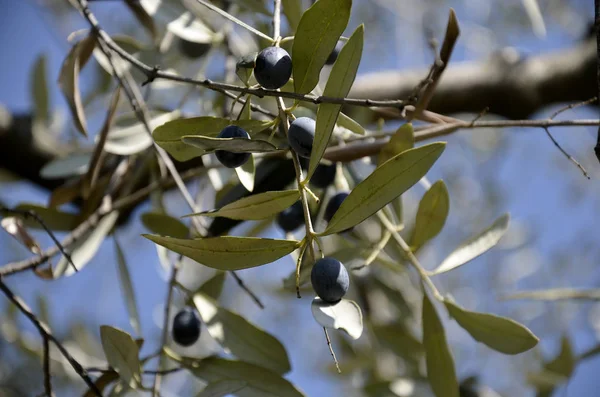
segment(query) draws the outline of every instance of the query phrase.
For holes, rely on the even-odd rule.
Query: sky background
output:
[[[592,178],[589,182],[556,149],[541,130],[527,129],[477,130],[460,132],[449,137],[447,150],[428,176],[431,181],[443,178],[449,186],[451,202],[450,216],[445,231],[422,253],[422,262],[430,269],[471,233],[486,227],[503,212],[511,212],[511,228],[502,245],[468,265],[435,280],[442,291],[449,292],[466,308],[509,316],[528,325],[542,340],[540,352],[546,356],[555,354],[562,333],[571,337],[578,353],[597,343],[600,330],[600,308],[597,304],[566,303],[498,302],[498,294],[523,289],[559,287],[599,287],[600,251],[596,226],[600,205],[600,166],[593,154],[595,132],[593,128],[567,128],[553,131],[560,143],[586,167]],[[366,43],[360,73],[427,66],[431,60],[420,25],[424,15],[437,22],[437,37],[442,35],[449,4],[455,7],[463,32],[451,61],[481,60],[503,46],[514,46],[524,54],[535,54],[567,47],[578,41],[586,29],[574,16],[587,13],[592,21],[593,2],[572,1],[573,15],[566,12],[546,18],[547,37],[536,37],[527,23],[520,1],[510,1],[504,8],[491,1],[428,2],[429,7],[412,7],[409,1],[399,0],[394,9],[386,8],[384,0],[376,3],[360,0],[355,3],[349,33],[361,22],[366,22]],[[341,395],[340,390],[353,387],[347,378],[334,376],[325,369],[331,363],[321,329],[310,315],[310,296],[299,300],[275,291],[293,268],[293,262],[288,257],[265,266],[239,273],[268,305],[264,312],[250,303],[229,278],[222,303],[278,337],[287,349],[294,370],[286,377],[310,396]],[[7,283],[31,305],[39,294],[47,296],[51,310],[51,322],[58,335],[64,334],[74,322],[83,322],[98,336],[98,326],[105,323],[132,332],[119,288],[112,240],[108,238],[97,256],[76,276],[45,283],[27,272],[8,279]],[[43,53],[48,57],[49,83],[54,83],[69,46],[65,37],[72,31],[85,26],[80,19],[68,27],[52,25],[52,17],[28,1],[0,0],[0,52],[4,61],[0,67],[0,103],[16,113],[30,111],[32,104],[29,92],[30,69],[37,56]],[[157,346],[167,283],[152,243],[138,236],[145,231],[136,216],[149,210],[149,204],[138,207],[129,224],[116,231],[120,243],[124,247],[137,297],[146,343],[142,353],[152,352]],[[479,373],[483,382],[501,390],[511,390],[515,383],[524,384],[523,373],[534,362],[536,352],[517,357],[505,357],[474,342],[453,323],[448,323],[448,338],[454,352],[460,377]],[[579,365],[563,396],[592,396],[600,387],[600,357]],[[47,203],[48,193],[27,182],[0,182],[0,201],[9,205],[25,202]],[[0,233],[0,260],[2,264],[27,257],[27,253],[8,234]],[[124,17],[110,1],[92,6],[102,24],[116,31]],[[51,104],[71,129],[66,104],[55,84],[51,89]],[[406,215],[412,218],[423,189],[419,184],[408,192]],[[563,118],[597,118],[597,110],[578,109],[564,113]],[[178,194],[169,194],[169,207],[183,208]],[[517,17],[492,18],[495,13],[510,9]],[[549,107],[532,117],[545,118],[558,107]],[[186,374],[169,376],[170,385],[178,384]],[[103,116],[90,120],[91,130],[96,130]],[[279,236],[280,232],[271,227],[264,235]],[[25,320],[22,328],[37,336]]]

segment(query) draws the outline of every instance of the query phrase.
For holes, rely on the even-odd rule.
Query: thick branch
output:
[[[490,112],[513,119],[526,118],[543,106],[558,102],[581,101],[596,96],[596,46],[594,40],[587,40],[573,47],[539,55],[521,58],[513,48],[504,49],[486,62],[467,62],[450,64],[446,70],[437,87],[428,109],[438,113],[446,114],[462,112],[480,113],[484,108],[489,107]],[[366,74],[358,77],[350,93],[352,97],[380,100],[407,98],[426,75],[426,69],[413,71],[385,71]]]

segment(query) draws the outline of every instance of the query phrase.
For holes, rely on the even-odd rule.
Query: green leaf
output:
[[[223,397],[232,394],[234,394],[242,389],[247,386],[247,382],[240,380],[234,380],[226,379],[224,380],[210,383],[195,397]]]
[[[186,238],[188,235],[188,227],[178,219],[162,213],[154,212],[148,212],[141,215],[140,219],[144,226],[150,231],[156,234],[180,238]]]
[[[348,23],[352,4],[352,0],[318,0],[309,8],[305,11],[300,20],[296,31],[292,49],[294,88],[296,93],[306,94],[312,91],[318,83],[320,72],[335,46],[339,38],[344,31]]]
[[[577,363],[577,359],[573,351],[573,349],[569,340],[565,335],[561,339],[561,349],[556,357],[552,360],[544,365],[544,368],[549,371],[557,374],[562,375],[568,378],[572,375]]]
[[[114,238],[115,250],[119,274],[119,278],[121,289],[126,305],[130,323],[135,332],[138,336],[142,336],[141,327],[141,323],[137,307],[134,290],[126,260],[123,252],[116,238]]]
[[[63,62],[60,72],[58,82],[60,88],[68,104],[71,111],[74,123],[78,131],[87,137],[87,125],[79,85],[79,75],[80,71],[85,65],[89,59],[93,51],[96,44],[96,38],[91,32],[88,36],[74,44],[69,53]]]
[[[210,211],[193,214],[187,216],[195,216],[200,215],[212,217],[223,217],[240,220],[260,220],[277,214],[295,203],[299,199],[300,195],[298,190],[287,190],[283,191],[271,191],[263,193],[251,195],[229,204],[217,210]]]
[[[363,330],[363,321],[361,309],[356,302],[347,299],[343,299],[338,302],[333,304],[322,301],[319,297],[315,297],[312,302],[311,309],[313,316],[318,323],[325,328],[340,329],[346,332],[349,336],[355,340],[361,337]]]
[[[541,300],[545,301],[568,300],[591,300],[593,301],[600,300],[600,289],[584,289],[562,288],[556,288],[558,289],[553,289],[533,291],[523,291],[503,296],[502,299],[506,300],[513,299]]]
[[[424,348],[421,342],[415,338],[409,330],[401,323],[397,323],[393,324],[383,325],[373,327],[373,331],[379,343],[386,345],[389,348],[397,355],[407,360],[416,361],[424,352]]]
[[[365,135],[366,131],[360,124],[353,119],[341,112],[340,111],[337,121],[338,126],[342,127],[356,134]]]
[[[405,151],[394,157],[378,168],[355,187],[344,201],[329,223],[327,229],[320,235],[328,235],[348,229],[358,224],[378,211],[384,206],[406,191],[421,179],[429,170],[442,153],[446,145],[441,141]]]
[[[125,0],[126,5],[134,15],[137,20],[148,32],[151,36],[153,41],[156,41],[158,37],[158,33],[152,17],[148,14],[139,1],[131,0]]]
[[[283,12],[287,19],[289,25],[292,32],[296,31],[302,15],[302,4],[301,0],[282,0],[282,4]]]
[[[215,357],[210,357],[200,360],[193,358],[183,357],[179,356],[170,349],[164,349],[169,357],[179,362],[197,377],[211,383],[222,381],[244,381],[248,385],[234,394],[238,397],[304,397],[304,395],[289,382],[278,374],[268,369],[253,364],[235,360],[231,360]]]
[[[115,224],[119,215],[118,211],[113,211],[102,218],[92,230],[83,236],[67,250],[70,254],[72,260],[79,272],[93,258],[99,249],[102,243]],[[62,257],[54,270],[54,278],[58,278],[64,274],[67,276],[73,275],[75,271],[64,256]]]
[[[55,209],[45,207],[35,204],[23,203],[18,205],[15,209],[21,211],[32,211],[39,216],[47,227],[53,231],[71,231],[78,225],[78,215],[73,213],[66,212]],[[19,217],[23,218],[23,224],[29,228],[42,229],[42,226],[36,221],[28,217],[27,218],[19,216]]]
[[[36,59],[31,73],[30,82],[30,88],[31,98],[34,104],[34,112],[35,118],[47,123],[50,118],[50,113],[49,98],[47,78],[47,58],[45,54],[40,54]]]
[[[446,299],[444,303],[449,313],[457,322],[460,326],[464,329],[476,340],[499,352],[512,355],[522,353],[536,346],[539,340],[528,328],[511,319],[490,314],[469,311]]]
[[[94,383],[98,389],[103,393],[104,389],[112,383],[119,379],[119,375],[112,371],[104,373],[96,379]],[[97,394],[89,388],[83,396],[84,397],[97,397]]]
[[[503,214],[488,228],[474,237],[463,243],[450,254],[433,272],[433,274],[440,274],[454,269],[472,260],[486,252],[497,244],[508,229],[510,217],[509,214]]]
[[[415,224],[411,240],[411,248],[415,251],[440,233],[446,221],[449,210],[449,195],[445,184],[441,179],[433,184],[420,201]]]
[[[425,348],[427,374],[432,390],[437,397],[459,397],[459,385],[457,380],[454,361],[446,340],[444,327],[440,320],[436,310],[425,291],[423,299],[422,315],[423,329],[423,344]]]
[[[224,272],[218,271],[215,276],[208,280],[199,287],[197,291],[199,293],[201,293],[213,299],[218,299],[222,292],[225,280],[226,273]]]
[[[88,170],[88,168],[92,155],[89,151],[85,153],[73,153],[65,157],[53,160],[44,165],[40,171],[40,176],[46,179],[62,179],[62,178],[85,174]]]
[[[378,160],[378,166],[380,166],[388,160],[397,155],[405,151],[414,147],[414,131],[412,123],[406,123],[398,128],[387,143],[383,147],[379,153]]]
[[[105,151],[112,154],[126,156],[138,153],[152,146],[152,140],[143,124],[139,122],[136,122],[131,125],[126,127],[113,129],[110,132],[104,147]],[[152,118],[149,122],[150,128],[155,128],[180,116],[180,112],[178,110],[171,112],[162,114]]]
[[[271,125],[272,121],[250,120],[244,120],[232,121],[228,119],[215,117],[205,116],[201,117],[173,120],[158,127],[153,131],[153,138],[157,144],[165,150],[178,161],[187,161],[203,154],[195,147],[186,144],[181,141],[182,136],[200,134],[207,137],[216,137],[223,129],[229,125],[236,125],[242,128],[251,135],[262,131]]]
[[[107,360],[109,364],[119,375],[122,380],[127,383],[129,387],[134,388],[141,384],[141,365],[138,357],[139,353],[138,346],[132,337],[127,333],[119,329],[104,325],[100,327],[100,331],[102,346]]]
[[[206,266],[221,270],[237,270],[254,267],[270,263],[290,253],[299,247],[300,242],[293,240],[283,240],[249,237],[240,237],[226,236],[210,238],[182,239],[152,235],[142,235],[150,240],[175,252],[181,254]]]
[[[252,324],[239,315],[221,307],[211,298],[198,292],[193,298],[194,303],[211,336],[225,349],[238,358],[247,362],[255,364],[281,374],[288,372],[291,368],[286,350],[278,340],[268,333]]]
[[[255,166],[254,155],[251,154],[248,160],[244,164],[239,167],[235,167],[235,171],[241,184],[251,193],[254,189],[255,173],[256,169]]]
[[[235,153],[259,153],[277,150],[275,146],[266,141],[260,140],[241,138],[219,138],[207,137],[199,135],[191,136],[183,136],[181,139],[183,143],[199,149],[201,154],[209,153],[218,150],[224,150]]]
[[[346,97],[350,90],[354,81],[360,62],[362,54],[364,37],[364,25],[360,25],[355,31],[347,42],[343,47],[334,65],[324,90],[323,95],[329,97]],[[326,150],[341,109],[341,105],[337,104],[323,103],[318,105],[315,135],[309,166],[306,179],[310,179],[319,163]]]

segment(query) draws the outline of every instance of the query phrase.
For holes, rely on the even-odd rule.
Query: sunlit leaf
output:
[[[268,369],[252,364],[241,361],[231,360],[215,357],[210,357],[199,360],[194,358],[182,357],[178,355],[170,349],[165,348],[165,351],[170,358],[180,363],[190,371],[197,377],[210,383],[228,380],[235,381],[244,381],[248,385],[234,394],[238,397],[303,397],[304,395],[289,382],[278,374]]]
[[[138,357],[139,353],[138,345],[130,335],[119,329],[110,326],[102,325],[100,331],[102,345],[106,358],[110,366],[119,374],[120,378],[132,388],[138,387],[141,383],[141,365]]]
[[[46,179],[60,179],[72,176],[81,175],[85,174],[88,170],[89,164],[93,153],[86,152],[88,153],[75,153],[71,154],[66,157],[56,159],[44,165],[40,171],[40,176]]]
[[[236,380],[226,379],[216,382],[210,383],[195,397],[223,397],[232,394],[234,394],[242,389],[247,386],[247,382],[240,380]]]
[[[241,184],[251,193],[254,189],[255,174],[256,170],[254,156],[255,155],[251,154],[248,160],[244,164],[240,166],[235,168],[235,171]]]
[[[135,332],[138,336],[142,335],[141,328],[141,323],[137,307],[137,305],[129,270],[123,251],[116,238],[114,238],[115,250],[119,274],[119,278],[121,289],[126,305],[130,323]]]
[[[94,228],[83,236],[74,244],[67,249],[70,254],[72,260],[78,270],[80,270],[94,257],[108,233],[111,231],[119,215],[118,211],[113,211],[102,218]],[[72,275],[75,271],[65,257],[62,257],[54,270],[54,275],[56,279],[64,274],[68,276]]]
[[[436,397],[459,397],[459,387],[456,375],[455,366],[452,354],[447,344],[444,327],[440,320],[436,310],[426,293],[424,293],[422,310],[423,332],[423,344],[425,348],[427,373],[428,378],[432,389]]]
[[[224,348],[239,359],[262,366],[282,375],[291,369],[287,353],[282,344],[273,336],[252,324],[239,315],[221,307],[211,298],[198,292],[193,299],[195,305],[211,336]]]
[[[199,135],[195,136],[183,136],[181,139],[183,143],[199,149],[199,153],[203,154],[211,152],[215,150],[224,150],[235,153],[241,153],[248,152],[257,153],[273,151],[277,149],[274,145],[266,141],[253,139],[239,138],[216,138],[203,136]]]
[[[358,224],[378,211],[384,206],[406,191],[421,179],[429,170],[442,153],[446,145],[441,141],[405,151],[394,157],[378,168],[355,187],[344,201],[331,220],[322,235],[328,235],[348,229]]]
[[[279,213],[293,204],[299,199],[300,195],[299,190],[286,190],[284,191],[271,191],[263,193],[251,195],[229,204],[217,210],[216,210],[189,215],[192,216],[200,215],[214,217],[218,216],[241,220],[260,220]]]
[[[600,300],[600,289],[588,289],[566,288],[559,288],[553,289],[531,291],[523,291],[502,296],[502,299],[515,299],[538,300],[548,301],[565,300],[591,300],[593,301]]]
[[[346,97],[350,91],[358,70],[362,54],[364,35],[364,26],[360,25],[355,31],[342,49],[334,65],[324,90],[323,95],[329,97]],[[320,103],[318,107],[317,114],[315,136],[312,149],[309,167],[306,178],[310,179],[326,150],[341,109],[341,104]]]
[[[379,154],[378,159],[378,167],[393,157],[405,151],[414,147],[414,132],[412,123],[406,123],[397,129],[388,142],[384,145]]]
[[[1,227],[10,235],[23,245],[34,254],[38,254],[41,252],[41,248],[35,239],[30,234],[24,226],[21,219],[17,217],[4,217],[0,223]]]
[[[162,213],[154,212],[148,212],[141,215],[140,219],[144,226],[150,231],[156,234],[180,238],[186,238],[188,235],[188,227],[178,219]]]
[[[79,75],[80,71],[85,65],[89,59],[96,44],[96,37],[90,33],[87,37],[74,44],[69,53],[63,62],[60,72],[58,82],[60,88],[71,110],[72,116],[76,127],[83,135],[87,135],[87,126],[79,85]]]
[[[411,240],[411,249],[416,250],[440,233],[447,219],[450,204],[448,191],[444,182],[441,179],[432,185],[424,195],[419,204],[414,228]]]
[[[353,119],[341,112],[340,111],[337,121],[337,125],[346,129],[356,134],[363,135],[366,133],[365,129],[357,122]]]
[[[186,239],[180,239],[169,237],[162,237],[154,235],[142,235],[150,240],[171,250],[206,266],[221,270],[236,270],[254,267],[270,263],[290,253],[299,247],[300,242],[293,240],[284,240],[250,237],[240,237],[226,236],[210,238]]]
[[[185,12],[178,17],[167,24],[167,29],[176,36],[188,41],[198,43],[211,43],[213,36],[213,32],[199,19],[194,17],[194,15],[190,12]]]
[[[296,93],[307,94],[318,84],[320,72],[337,43],[339,38],[348,24],[352,2],[351,0],[318,0],[308,9],[303,14],[298,24],[292,48],[294,87]]]
[[[37,57],[32,70],[30,80],[30,92],[31,98],[34,104],[34,110],[35,118],[47,123],[50,118],[50,110],[47,77],[47,58],[45,54],[42,54]]]
[[[282,3],[282,8],[283,12],[287,19],[291,30],[295,31],[300,21],[302,14],[302,0],[282,0],[281,5]]]
[[[446,299],[444,303],[449,313],[457,322],[464,329],[476,340],[501,353],[515,355],[526,351],[536,346],[539,340],[528,328],[511,319],[490,314],[469,311]]]
[[[474,237],[463,243],[450,254],[433,272],[435,274],[440,274],[454,269],[472,260],[486,252],[497,244],[508,229],[510,217],[509,214],[503,214],[488,228]]]
[[[577,358],[574,353],[573,348],[567,336],[563,336],[561,339],[561,348],[559,352],[555,358],[544,365],[544,368],[549,371],[568,377],[572,375],[574,370],[577,363]]]
[[[173,120],[158,127],[153,131],[153,137],[156,143],[174,157],[177,161],[186,161],[202,155],[202,151],[181,141],[181,137],[190,135],[201,134],[206,137],[216,137],[223,129],[229,125],[237,125],[252,135],[265,129],[272,123],[270,121],[252,120],[244,120],[232,121],[225,118],[221,118],[204,116],[201,117]]]
[[[14,208],[20,211],[33,211],[44,223],[51,231],[71,231],[78,225],[78,215],[73,213],[66,212],[55,209],[45,207],[35,204],[23,203]],[[29,217],[23,217],[23,224],[30,228],[43,229],[39,222]]]
[[[141,122],[137,122],[132,125],[127,127],[112,129],[109,134],[105,146],[106,152],[118,155],[126,156],[138,153],[148,148],[152,145],[152,139]],[[180,112],[177,110],[172,112],[162,114],[152,118],[149,122],[150,128],[155,128],[180,116]]]
[[[322,301],[319,297],[315,297],[312,302],[311,307],[312,314],[316,321],[325,328],[340,329],[344,331],[351,337],[356,340],[362,335],[363,329],[363,322],[362,313],[359,306],[354,301],[343,299],[338,302],[333,304]]]
[[[226,273],[219,271],[215,276],[208,280],[198,288],[197,292],[216,300],[220,297],[224,285]]]

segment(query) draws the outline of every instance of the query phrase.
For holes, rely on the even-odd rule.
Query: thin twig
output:
[[[47,325],[40,321],[22,299],[14,294],[3,281],[0,276],[0,289],[11,302],[29,319],[38,330],[44,339],[47,339],[53,342],[61,353],[77,373],[84,381],[96,396],[103,397],[101,392],[89,376],[85,368],[73,358],[63,345],[55,338]]]
[[[582,173],[588,180],[591,179],[591,178],[587,172],[587,171],[576,159],[567,152],[562,147],[554,138],[547,127],[543,129],[552,142],[563,154],[566,158],[579,168]]]
[[[600,0],[595,0],[595,22],[594,24],[596,36],[596,51],[597,73],[597,89],[599,99],[600,97]],[[599,125],[597,135],[597,142],[594,150],[597,158],[600,162],[600,127]],[[599,102],[599,110],[600,108],[600,100]]]
[[[334,361],[337,371],[341,374],[342,372],[339,366],[339,363],[337,359],[331,343],[331,341],[327,330],[324,326],[323,328],[326,338],[327,344],[331,355]]]
[[[43,342],[43,364],[44,380],[44,384],[45,392],[47,397],[53,397],[51,378],[50,361],[49,338],[42,334]]]
[[[159,374],[164,376],[178,372],[184,369],[183,367],[177,367],[172,369],[164,370],[144,370],[142,374],[150,375],[154,375]],[[88,367],[86,369],[88,373],[112,373],[116,371],[111,368]]]
[[[229,273],[231,274],[236,281],[239,287],[248,294],[255,303],[262,309],[266,308],[265,307],[261,300],[260,300],[256,294],[252,292],[249,288],[235,271],[230,271]]]

